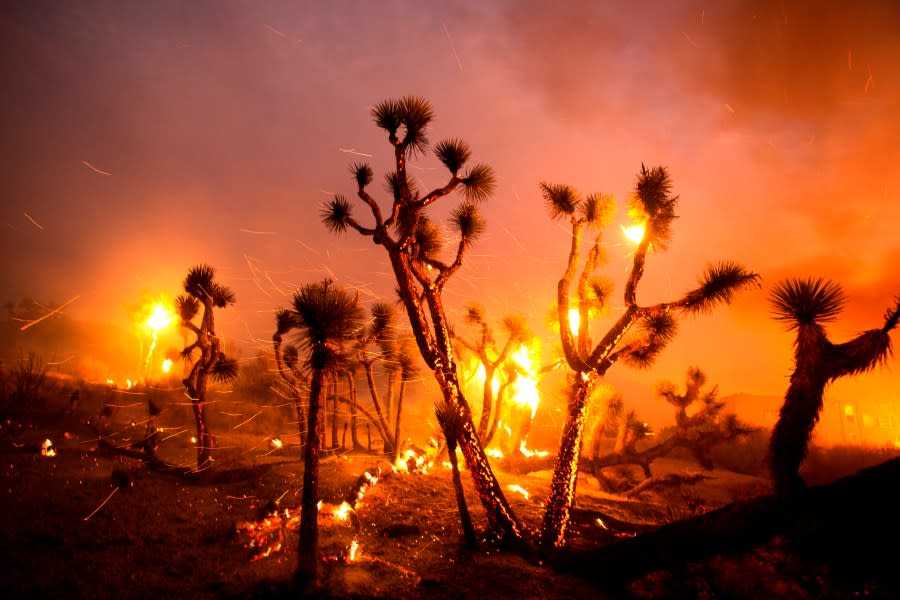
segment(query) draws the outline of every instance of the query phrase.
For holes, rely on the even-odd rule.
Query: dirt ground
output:
[[[299,506],[303,468],[295,445],[274,450],[260,431],[224,430],[213,468],[199,479],[149,469],[143,462],[114,453],[97,444],[98,401],[81,403],[74,411],[60,394],[46,402],[9,412],[0,429],[0,460],[4,559],[0,564],[0,587],[5,598],[261,598],[299,595],[290,585],[296,565],[296,531],[287,531],[284,550],[254,561],[247,535],[238,532],[239,523],[258,520],[274,502],[281,508]],[[343,522],[323,512],[320,516],[321,596],[340,598],[603,598],[589,583],[495,548],[483,540],[477,552],[464,550],[450,471],[439,465],[428,474],[394,473],[376,457],[362,454],[326,457],[321,464],[320,483],[324,506],[338,505],[353,488],[361,473],[380,464],[385,476],[368,489],[353,518]],[[878,587],[836,587],[827,582],[827,567],[792,562],[775,542],[749,556],[717,559],[679,574],[653,574],[633,584],[628,591],[633,597],[787,597],[796,598],[877,596]],[[603,493],[590,476],[579,480],[573,547],[597,546],[615,539],[596,519],[599,513],[633,523],[660,524],[767,491],[766,480],[718,470],[698,485],[632,500]],[[509,502],[527,525],[538,527],[550,480],[548,471],[521,477],[497,472],[508,491]],[[110,417],[114,443],[126,445],[129,438],[140,439],[146,404],[119,402]],[[162,455],[189,465],[192,457],[183,422],[162,446]],[[467,499],[479,533],[487,526],[465,472]],[[694,470],[695,466],[675,459],[656,462],[658,473]],[[353,561],[341,560],[354,540],[358,548]],[[56,456],[43,456],[40,446],[50,439]]]

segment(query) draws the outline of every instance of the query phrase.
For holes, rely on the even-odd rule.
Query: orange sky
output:
[[[679,338],[647,373],[617,367],[610,379],[639,394],[665,377],[680,382],[688,365],[700,365],[723,392],[782,396],[790,366],[791,339],[767,316],[765,294],[782,277],[823,276],[843,283],[850,302],[842,319],[829,329],[837,341],[876,325],[900,288],[900,240],[893,230],[900,221],[900,11],[895,2],[635,2],[625,9],[616,2],[521,2],[334,2],[140,2],[100,1],[59,3],[26,0],[3,3],[0,15],[0,67],[4,84],[0,119],[3,268],[0,279],[2,300],[30,296],[59,303],[80,295],[67,312],[75,317],[127,322],[127,307],[146,293],[175,293],[189,266],[209,262],[237,292],[238,304],[222,313],[219,330],[249,356],[270,340],[274,309],[287,304],[292,288],[330,275],[361,290],[365,301],[390,295],[393,288],[385,259],[367,239],[330,236],[318,220],[319,206],[333,192],[353,194],[347,163],[369,156],[377,174],[389,167],[388,145],[369,117],[370,106],[386,98],[415,93],[431,100],[437,115],[430,138],[461,136],[472,145],[474,160],[493,164],[500,184],[484,211],[489,229],[446,294],[452,311],[477,298],[493,317],[521,311],[550,343],[544,320],[567,254],[568,233],[548,217],[537,186],[542,179],[616,196],[620,221],[640,165],[667,165],[681,200],[670,250],[651,255],[638,299],[649,303],[671,298],[693,284],[708,261],[732,258],[763,274],[764,290],[744,293],[734,307],[684,323]],[[888,370],[833,389],[834,394],[877,396],[896,403],[900,388],[895,363]],[[622,284],[630,250],[615,226],[608,231],[609,275]],[[439,185],[445,174],[431,157],[412,170],[424,188]],[[612,311],[621,306],[621,284]]]

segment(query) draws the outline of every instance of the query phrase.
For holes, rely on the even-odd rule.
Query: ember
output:
[[[40,452],[42,456],[52,457],[56,456],[56,451],[53,447],[51,439],[45,439],[42,443],[40,447]]]
[[[510,484],[506,488],[521,495],[526,499],[530,499],[530,493],[524,488],[517,484]]]

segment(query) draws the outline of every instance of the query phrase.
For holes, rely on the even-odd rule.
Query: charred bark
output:
[[[312,376],[309,403],[307,442],[304,458],[304,467],[299,544],[298,551],[298,566],[296,576],[298,584],[304,587],[314,585],[317,574],[317,562],[316,557],[318,537],[318,509],[317,502],[319,455],[321,443],[319,421],[320,405],[323,386],[323,374],[319,371],[314,371]]]
[[[579,462],[583,443],[586,409],[594,377],[587,373],[579,373],[573,385],[572,394],[554,471],[541,529],[541,545],[548,550],[565,546],[566,533],[569,523],[571,507],[575,496]]]

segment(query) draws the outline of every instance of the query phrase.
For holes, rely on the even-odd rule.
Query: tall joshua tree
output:
[[[566,269],[557,286],[557,302],[561,341],[566,362],[571,370],[572,382],[561,442],[541,530],[541,544],[548,549],[563,547],[576,485],[579,458],[582,450],[586,408],[594,383],[619,361],[640,368],[648,366],[676,333],[676,315],[708,312],[718,304],[731,302],[735,291],[750,286],[759,286],[759,276],[732,261],[709,265],[696,286],[674,301],[643,305],[637,303],[637,287],[644,273],[646,257],[650,250],[665,250],[670,240],[678,197],[672,194],[670,176],[664,167],[645,168],[642,164],[630,205],[630,216],[643,226],[643,233],[633,256],[631,269],[624,290],[624,311],[596,345],[590,337],[590,318],[605,308],[611,292],[611,283],[593,274],[603,261],[601,229],[609,223],[613,210],[613,200],[607,196],[594,194],[583,197],[568,185],[542,183],[541,188],[552,219],[568,220],[571,227],[571,244]],[[581,275],[577,275],[586,231],[595,232],[595,237],[588,247]],[[570,320],[571,290],[575,283],[575,309],[579,315],[577,330],[573,333]],[[627,337],[632,328],[637,330],[637,335]]]
[[[778,282],[769,294],[774,319],[784,323],[788,331],[797,330],[794,345],[794,367],[785,399],[771,437],[769,457],[771,474],[777,494],[783,497],[791,496],[805,488],[805,483],[799,474],[799,468],[806,455],[810,438],[822,408],[825,387],[832,381],[843,376],[864,373],[885,362],[891,353],[890,331],[896,327],[900,316],[900,295],[895,300],[895,304],[885,312],[883,327],[866,331],[849,341],[837,345],[829,340],[823,325],[836,319],[845,305],[845,296],[839,284],[828,280],[810,279],[789,279]]]
[[[327,279],[319,283],[303,285],[294,295],[291,308],[278,313],[278,325],[283,335],[296,328],[301,336],[300,354],[302,358],[302,368],[310,374],[309,400],[304,465],[297,580],[303,587],[315,582],[317,567],[316,555],[318,531],[317,524],[318,465],[321,442],[319,431],[319,420],[326,380],[339,372],[347,358],[347,344],[354,339],[362,325],[363,313],[356,297]]]
[[[493,532],[501,539],[511,541],[523,539],[524,528],[513,513],[491,468],[472,420],[472,414],[458,380],[449,324],[443,304],[443,291],[450,278],[461,268],[467,250],[485,227],[477,205],[490,197],[495,187],[494,171],[484,163],[465,168],[472,153],[467,144],[456,137],[440,141],[434,147],[434,153],[448,171],[448,178],[443,186],[421,194],[407,172],[407,160],[429,149],[428,128],[433,118],[433,109],[428,101],[419,97],[405,97],[379,102],[371,111],[375,124],[387,133],[387,140],[393,150],[394,170],[385,176],[385,186],[392,199],[386,213],[368,190],[373,178],[372,168],[366,163],[353,164],[350,168],[357,185],[357,196],[371,214],[371,222],[365,226],[354,216],[350,202],[341,194],[328,201],[322,211],[323,221],[332,232],[341,233],[351,229],[369,238],[387,252],[397,284],[397,290],[409,320],[420,354],[433,374],[446,402],[461,412],[464,420],[458,443]],[[464,192],[464,200],[452,210],[450,222],[458,237],[452,260],[447,262],[440,259],[439,227],[425,214],[431,206],[458,190]]]
[[[221,341],[215,330],[214,319],[214,308],[223,308],[236,302],[232,289],[218,283],[215,279],[215,271],[210,265],[200,264],[190,269],[183,282],[184,294],[179,295],[174,302],[181,321],[181,326],[196,335],[196,340],[182,350],[181,355],[188,362],[193,361],[192,367],[183,383],[191,400],[196,424],[197,454],[197,470],[208,467],[210,460],[210,450],[215,444],[215,439],[208,429],[205,409],[208,379],[224,383],[237,377],[238,367],[236,360],[226,357],[221,347]],[[199,325],[193,322],[203,308]],[[199,358],[194,358],[195,352],[199,352]]]

